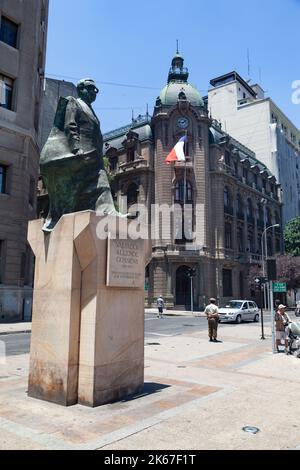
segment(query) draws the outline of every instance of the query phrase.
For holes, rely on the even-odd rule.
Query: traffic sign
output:
[[[279,293],[283,293],[287,292],[287,284],[282,282],[274,282],[273,285],[273,292]]]

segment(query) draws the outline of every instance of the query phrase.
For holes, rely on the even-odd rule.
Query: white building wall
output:
[[[211,117],[221,122],[223,128],[226,132],[256,153],[257,159],[261,161],[272,171],[273,163],[271,153],[271,140],[269,124],[270,122],[270,109],[268,101],[264,100],[243,105],[238,107],[237,104],[240,93],[236,82],[225,86],[210,90],[208,97],[208,105],[211,113]]]
[[[221,122],[223,130],[256,153],[256,158],[265,164],[274,175],[282,187],[283,203],[283,219],[284,223],[300,214],[300,132],[288,119],[273,102],[270,98],[262,99],[254,99],[240,83],[236,81],[222,86],[210,89],[208,95],[208,106],[212,118]],[[275,133],[276,143],[272,137],[272,122],[274,113],[278,119],[277,128]],[[245,91],[247,103],[239,105]],[[290,140],[293,134],[294,143]],[[282,124],[285,130],[282,131]]]

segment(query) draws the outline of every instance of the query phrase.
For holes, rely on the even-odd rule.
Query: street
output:
[[[145,313],[145,340],[147,343],[147,338],[162,337],[169,337],[186,334],[195,333],[207,330],[207,321],[205,317],[201,316],[182,316],[164,315],[162,319],[158,319],[154,313]],[[26,354],[30,352],[30,333],[17,333],[19,334],[0,335],[0,340],[5,343],[6,356],[12,356]],[[255,324],[251,322],[247,322],[239,325],[232,323],[228,324],[232,329],[239,328],[237,329],[243,328],[246,324],[250,326]],[[267,327],[269,324],[270,314],[264,314],[264,322]],[[219,324],[219,335],[221,340],[222,332],[222,328],[225,324]]]

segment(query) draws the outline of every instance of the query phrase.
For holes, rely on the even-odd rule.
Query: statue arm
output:
[[[64,130],[68,140],[71,152],[75,154],[79,153],[80,147],[80,137],[79,130],[77,122],[77,116],[78,108],[76,104],[75,100],[70,100],[66,108],[65,119],[65,126]]]

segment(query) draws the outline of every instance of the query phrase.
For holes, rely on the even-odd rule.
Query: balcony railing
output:
[[[217,172],[218,171],[229,174],[229,175],[234,176],[235,176],[235,169],[223,162],[218,162],[217,168]]]
[[[118,168],[118,174],[132,170],[140,169],[144,169],[149,167],[149,165],[148,160],[140,158],[133,161],[120,164]]]

